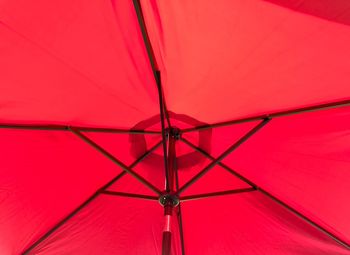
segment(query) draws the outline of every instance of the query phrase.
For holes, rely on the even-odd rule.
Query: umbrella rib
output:
[[[172,126],[170,121],[169,112],[165,101],[164,94],[162,94],[163,98],[164,111],[165,117],[165,118],[167,122],[168,127],[171,127]]]
[[[104,190],[100,192],[101,194],[108,195],[116,196],[127,197],[140,199],[149,200],[153,200],[157,201],[159,198],[156,196],[152,196],[140,194],[129,193],[113,191]]]
[[[28,248],[23,252],[23,255],[29,255],[31,251],[50,236],[57,230],[73,217],[80,211],[88,205],[100,195],[100,190],[107,188],[118,180],[126,174],[126,172],[122,172],[105,185],[99,189],[91,196],[68,215],[60,221],[53,227],[35,242]]]
[[[211,169],[227,156],[241,145],[268,123],[271,120],[268,118],[266,118],[257,125],[231,146],[218,157],[209,164],[201,171],[178,190],[177,193],[179,195],[183,192],[199,179],[203,176]]]
[[[86,200],[81,204],[73,211],[64,218],[53,227],[34,243],[28,248],[23,252],[23,255],[27,255],[36,247],[42,242],[45,240],[58,229],[77,214],[80,211],[84,208],[100,195],[101,193],[107,189],[126,174],[128,173],[125,171],[123,171],[107,183],[100,188]],[[141,156],[130,165],[130,167],[134,167],[139,163],[142,161],[149,155],[157,148],[160,146],[161,142],[159,142]]]
[[[333,240],[347,249],[350,250],[350,244],[349,244],[336,235],[332,233],[324,227],[320,225],[311,219],[294,208],[276,197],[270,193],[263,189],[259,187],[257,190],[261,193],[280,205],[297,216],[301,219],[307,222],[307,223]]]
[[[157,73],[157,66],[154,55],[154,50],[153,52],[152,46],[150,42],[149,35],[148,35],[145,23],[144,18],[139,0],[133,0],[133,3],[134,7],[137,17],[140,28],[144,43],[147,53],[155,79],[156,81],[158,77],[157,77],[156,71]]]
[[[182,133],[190,132],[208,129],[220,127],[228,126],[241,123],[250,122],[260,120],[266,118],[274,118],[292,115],[308,112],[312,112],[316,111],[325,110],[333,108],[336,108],[350,106],[350,101],[348,98],[347,100],[343,100],[335,102],[322,104],[294,109],[290,110],[275,112],[267,114],[244,118],[232,120],[230,121],[220,122],[212,124],[197,126],[198,127],[189,128],[182,130]]]
[[[144,19],[144,14],[143,16],[141,5],[139,0],[133,0],[134,8],[137,16],[138,22],[143,39],[144,44],[147,52],[148,57],[152,70],[155,81],[157,86],[159,102],[160,114],[163,142],[164,163],[165,167],[165,182],[166,190],[169,191],[169,171],[167,161],[167,156],[166,133],[164,120],[164,116],[167,120],[168,125],[170,129],[170,121],[168,116],[168,112],[164,113],[166,111],[165,105],[165,101],[163,97],[161,82],[160,72],[158,69],[154,55],[154,53],[149,37]]]
[[[158,76],[157,82],[159,97],[160,110],[161,126],[162,130],[163,146],[164,170],[165,168],[165,187],[166,191],[169,191],[170,190],[169,181],[170,176],[168,164],[168,158],[167,141],[167,137],[165,128],[164,117],[164,112],[165,108],[163,100],[162,91],[160,83],[160,74],[161,73],[157,72]]]
[[[158,195],[160,195],[161,191],[156,187],[148,181],[141,176],[135,172],[129,167],[115,157],[89,138],[81,133],[81,132],[74,128],[70,128],[72,132],[73,133],[78,137],[94,148],[102,154],[120,167],[134,177],[140,182],[153,191]]]
[[[256,191],[257,189],[253,188],[246,188],[230,190],[215,192],[199,194],[192,195],[181,197],[180,196],[180,201],[182,202],[186,201],[202,199],[213,197],[228,195],[237,194],[248,192]]]
[[[295,209],[276,197],[247,178],[232,169],[226,165],[220,162],[218,164],[240,179],[252,186],[253,188],[282,206],[283,207],[311,225],[335,241],[343,246],[348,249],[350,249],[350,245],[346,242],[315,222],[310,219]],[[194,149],[201,153],[208,158],[212,160],[216,159],[208,153],[192,144],[192,143],[181,137],[180,139]]]
[[[229,167],[225,164],[221,162],[218,162],[218,165],[222,167],[227,171],[234,175],[241,180],[248,184],[254,188],[257,188],[257,186],[249,180],[244,177]],[[196,146],[190,142],[186,139],[182,137],[180,137],[180,140],[189,146],[203,155],[209,159],[213,161],[215,160],[215,157],[214,157],[202,149]]]
[[[37,130],[58,131],[70,131],[70,127],[69,126],[59,125],[30,125],[26,124],[4,123],[0,123],[0,128],[7,129],[14,129],[33,130]],[[76,126],[73,128],[86,132],[97,132],[114,133],[135,134],[152,134],[157,135],[161,134],[161,131],[145,130],[123,129],[111,128],[89,127]]]

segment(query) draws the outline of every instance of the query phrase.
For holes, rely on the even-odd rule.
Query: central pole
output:
[[[168,141],[167,145],[167,164],[169,172],[168,181],[166,185],[167,189],[164,194],[160,199],[161,204],[164,206],[164,213],[165,221],[163,233],[162,250],[162,255],[171,255],[171,225],[174,208],[179,202],[178,198],[174,195],[176,192],[176,148],[175,146],[176,142],[179,138],[179,129],[172,127],[167,130],[167,137]]]

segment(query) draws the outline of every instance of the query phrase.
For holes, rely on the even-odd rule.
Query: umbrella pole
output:
[[[163,232],[162,243],[162,255],[170,255],[171,253],[171,221],[173,212],[173,208],[171,204],[164,206],[165,223]]]
[[[170,127],[172,128],[167,129],[167,141],[168,139],[167,148],[167,163],[169,174],[168,178],[168,182],[165,186],[169,189],[159,198],[160,203],[164,206],[164,216],[165,220],[163,232],[162,245],[162,255],[171,255],[171,238],[172,234],[171,229],[171,225],[172,217],[174,212],[174,208],[179,204],[179,198],[175,195],[176,191],[176,151],[175,146],[176,142],[179,138],[180,133],[178,129],[174,127]]]

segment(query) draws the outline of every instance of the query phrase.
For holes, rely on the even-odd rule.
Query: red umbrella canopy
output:
[[[50,0],[3,0],[0,6],[0,254],[326,254],[350,254],[350,171],[350,2],[346,0],[235,0],[202,1],[126,0]]]

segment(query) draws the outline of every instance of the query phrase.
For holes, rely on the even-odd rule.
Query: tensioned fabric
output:
[[[147,26],[157,61],[163,77],[163,84],[166,100],[169,110],[179,113],[184,113],[205,122],[211,123],[266,113],[339,100],[349,97],[350,89],[349,83],[350,33],[350,2],[345,0],[330,1],[326,0],[276,0],[272,1],[254,0],[219,0],[214,3],[210,0],[174,1],[150,0],[152,1],[141,1]]]
[[[171,123],[182,130],[191,127],[350,99],[350,3],[346,0],[179,0],[140,0],[142,11],[157,68],[161,74],[162,88]],[[7,124],[80,126],[101,128],[146,129],[160,131],[158,91],[132,0],[33,0],[0,0],[0,126]],[[340,107],[274,118],[226,158],[222,162],[344,241],[350,244],[350,184],[350,106]],[[21,254],[110,180],[122,173],[122,169],[89,146],[68,130],[35,130],[7,128],[0,128],[0,254]],[[349,250],[260,192],[252,192],[181,202],[185,254],[350,254]],[[158,202],[101,194],[34,248],[29,254],[162,254],[163,209]],[[93,132],[82,132],[128,166],[163,138],[159,134],[138,135]],[[257,125],[258,120],[197,132],[187,132],[181,135],[187,141],[199,146],[215,158]],[[184,192],[183,196],[251,187],[218,164]],[[211,162],[180,139],[176,144],[180,187],[186,183]],[[158,190],[163,190],[165,174],[162,148],[160,147],[133,168],[135,172],[152,183]],[[125,174],[107,190],[155,196],[154,192],[143,185],[131,175]],[[172,254],[182,254],[178,216],[179,212],[177,207],[173,223]]]
[[[47,123],[129,128],[142,120],[159,113],[157,88],[154,84],[152,73],[139,29],[132,1],[102,1],[98,0],[86,1],[52,1],[38,0],[32,1],[16,0],[14,1],[1,1],[0,10],[1,62],[1,120],[16,123]]]

